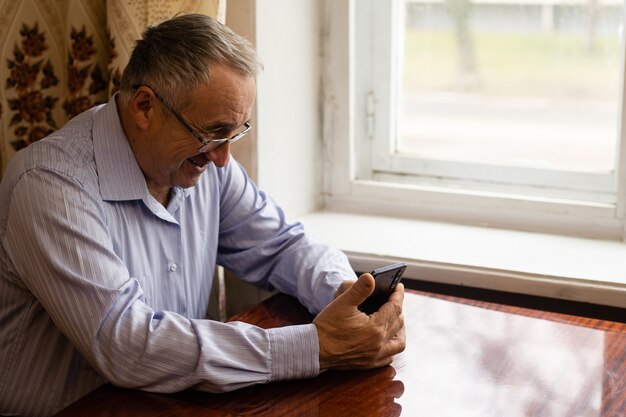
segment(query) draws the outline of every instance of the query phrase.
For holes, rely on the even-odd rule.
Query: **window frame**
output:
[[[393,129],[392,122],[383,118],[391,118],[391,106],[395,99],[391,88],[387,96],[376,94],[374,98],[368,95],[372,88],[363,80],[369,77],[380,77],[379,73],[370,73],[363,77],[356,77],[356,69],[363,54],[368,54],[367,48],[356,48],[355,37],[359,35],[355,22],[364,0],[350,0],[326,0],[324,4],[322,70],[324,173],[324,204],[327,209],[365,214],[384,214],[417,219],[488,226],[624,241],[626,190],[626,140],[625,123],[621,123],[614,182],[604,185],[617,190],[614,196],[607,197],[603,192],[593,194],[565,192],[561,194],[553,192],[529,196],[510,190],[504,190],[496,184],[490,188],[473,187],[469,182],[459,185],[440,180],[420,183],[399,182],[397,176],[385,174],[371,175],[371,167],[360,165],[359,160],[371,160],[372,147],[362,145],[361,140],[371,137],[371,131],[382,128]],[[622,104],[620,112],[622,121],[626,120],[624,79],[622,75]],[[372,107],[389,109],[389,112],[377,112],[374,121],[370,117]],[[364,68],[382,71],[379,65],[360,65],[360,72]]]

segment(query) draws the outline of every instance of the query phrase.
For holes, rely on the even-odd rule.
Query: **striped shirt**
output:
[[[319,373],[319,341],[313,324],[266,330],[243,323],[224,323],[205,320],[215,265],[222,265],[250,283],[296,296],[314,314],[330,302],[340,282],[355,275],[343,254],[306,235],[300,223],[287,223],[283,211],[250,181],[243,169],[233,160],[221,169],[211,163],[196,186],[189,189],[174,189],[168,207],[163,207],[148,192],[145,180],[124,134],[114,100],[85,112],[45,139],[15,154],[0,187],[0,414],[50,415],[104,383],[156,392],[173,392],[191,388],[212,392],[228,391],[257,383],[314,376]]]

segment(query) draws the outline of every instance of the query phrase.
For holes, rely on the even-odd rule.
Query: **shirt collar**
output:
[[[94,144],[94,155],[98,171],[101,195],[104,200],[118,201],[143,199],[147,192],[147,186],[142,172],[136,160],[122,127],[117,108],[116,99],[117,93],[94,116],[93,138]]]
[[[116,100],[117,92],[94,116],[93,136],[95,161],[98,169],[101,197],[105,200],[114,201],[139,200],[149,201],[147,185],[142,171],[139,166],[122,127],[118,112]],[[187,197],[193,193],[193,188],[183,189],[175,187],[172,197]]]

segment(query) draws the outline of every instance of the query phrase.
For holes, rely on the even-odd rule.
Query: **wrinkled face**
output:
[[[195,185],[210,163],[220,167],[227,165],[230,155],[230,144],[226,143],[205,153],[198,153],[202,143],[184,126],[155,94],[149,87],[139,87],[135,95],[135,100],[143,99],[144,106],[150,110],[145,111],[147,122],[138,142],[131,145],[142,169],[151,192],[168,192],[174,186],[187,188]],[[228,138],[244,130],[244,123],[249,121],[255,96],[255,83],[254,78],[234,72],[226,67],[218,66],[213,68],[211,80],[197,88],[190,103],[182,109],[174,109],[192,129],[199,133],[206,140]],[[136,108],[141,108],[142,104],[134,104]]]

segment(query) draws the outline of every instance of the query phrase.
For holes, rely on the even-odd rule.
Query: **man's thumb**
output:
[[[373,292],[375,285],[375,281],[371,274],[365,273],[360,276],[357,281],[353,284],[351,288],[342,295],[350,305],[357,307]]]

